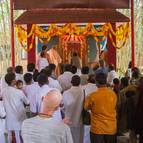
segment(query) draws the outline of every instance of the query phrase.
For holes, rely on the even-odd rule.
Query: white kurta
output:
[[[92,83],[89,83],[83,86],[82,87],[85,92],[85,96],[88,96],[92,93],[97,91],[98,90],[96,84]],[[90,126],[84,125],[84,143],[90,143],[91,142],[90,139]]]
[[[22,128],[22,135],[24,142],[25,143],[73,143],[73,142],[70,129],[69,128],[69,127],[62,122],[58,122],[53,119],[54,118],[49,118],[45,119],[38,116],[35,117],[24,121]]]
[[[88,78],[89,78],[88,74],[83,74],[80,76],[81,80],[81,85],[86,85],[88,82]]]
[[[0,83],[1,81],[0,86],[0,88],[1,94],[3,90],[7,87],[8,87],[8,85],[5,80],[5,76],[6,75],[2,76],[1,80]]]
[[[87,96],[91,94],[92,93],[97,91],[97,87],[96,84],[92,83],[89,83],[83,86],[82,87],[83,90],[85,90],[85,95]]]
[[[41,87],[39,89],[36,95],[36,104],[37,112],[40,112],[41,110],[41,108],[42,98],[47,95],[48,92],[52,90],[52,88],[51,88],[46,84]]]
[[[75,75],[81,76],[81,69],[77,69],[77,73]]]
[[[5,130],[5,119],[1,119],[5,117],[6,117],[6,113],[4,108],[3,101],[0,101],[0,143],[5,143],[5,138],[4,134]]]
[[[62,92],[62,88],[58,80],[51,78],[53,77],[48,77],[49,85],[48,83],[49,87],[58,89],[61,93]]]
[[[40,71],[49,65],[48,60],[45,58],[39,58],[38,63],[38,67],[39,71]]]
[[[72,124],[70,126],[74,142],[75,143],[83,143],[83,129],[82,118],[83,102],[84,97],[83,92],[83,90],[79,87],[74,87],[72,86],[71,88],[63,93],[63,100],[65,111],[65,118],[69,118],[71,120]]]
[[[64,91],[68,89],[73,85],[71,85],[71,81],[73,74],[70,72],[64,72],[63,74],[58,77],[58,80],[63,90]]]
[[[116,78],[118,78],[118,75],[115,70],[113,70],[109,72],[107,78],[107,83],[112,86],[113,84],[113,80]]]
[[[29,100],[30,104],[30,110],[32,113],[36,113],[36,107],[37,109],[36,104],[36,95],[38,92],[40,88],[40,87],[36,81],[35,83],[34,83],[30,85],[25,86],[23,89],[23,90],[25,94]]]
[[[41,110],[42,102],[42,98],[47,95],[48,92],[54,89],[55,88],[51,88],[47,85],[45,85],[41,87],[40,88],[37,94],[36,93],[36,97],[37,111],[40,112]],[[55,120],[61,121],[62,120],[60,108],[58,108],[55,112],[53,116]]]
[[[6,117],[6,113],[4,108],[3,101],[0,101],[0,134],[3,134],[5,130],[5,119],[1,119],[5,117]]]
[[[3,101],[7,117],[6,115],[6,127],[8,131],[17,130],[17,131],[21,130],[21,126],[24,119],[25,120],[26,118],[26,114],[24,106],[24,102],[25,104],[29,104],[29,102],[27,98],[22,91],[10,86],[8,86],[2,93]]]
[[[15,76],[16,74],[16,80],[20,80],[24,82],[23,75],[24,74],[20,74],[16,73]]]

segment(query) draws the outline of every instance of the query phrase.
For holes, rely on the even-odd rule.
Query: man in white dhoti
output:
[[[22,122],[26,119],[26,114],[24,106],[24,104],[27,105],[29,104],[29,102],[27,98],[21,90],[15,88],[15,82],[16,84],[15,75],[14,73],[10,73],[5,76],[5,79],[8,85],[8,87],[4,89],[2,93],[3,101],[6,113],[6,128],[8,131],[8,143],[11,143],[12,139],[12,132],[14,132],[15,133],[16,143],[21,143],[20,134]]]
[[[27,88],[25,92],[30,102],[30,111],[32,116],[35,116],[37,114],[37,110],[36,107],[37,109],[36,104],[36,95],[39,91],[40,90],[40,86],[39,86],[38,82],[34,82],[34,83],[28,86],[27,87]]]
[[[40,76],[38,78],[38,83],[40,87],[40,88],[36,95],[36,102],[37,112],[38,114],[41,110],[41,106],[43,98],[49,93],[47,92],[51,92],[50,91],[54,89],[52,87],[51,89],[48,85],[48,77],[44,74],[40,74]],[[53,117],[55,120],[60,121],[62,120],[60,108],[56,108],[58,109],[54,112]]]
[[[63,91],[67,90],[68,89],[73,85],[71,85],[71,81],[73,74],[71,72],[71,65],[68,64],[64,66],[66,67],[64,68],[65,72],[61,75],[58,77],[58,80],[60,84],[62,87]]]
[[[80,77],[76,75],[72,77],[72,82],[71,80],[72,86],[69,90],[68,90],[63,93],[63,102],[65,110],[65,118],[69,119],[71,122],[70,126],[69,124],[72,134],[74,143],[83,143],[83,127],[82,118],[83,102],[84,98],[83,91],[80,87],[79,84],[80,86]]]
[[[5,138],[4,134],[5,130],[5,122],[6,114],[3,103],[2,98],[0,98],[0,143],[5,143]]]
[[[29,100],[30,104],[30,108],[28,112],[30,112],[30,117],[33,116],[35,116],[37,111],[36,110],[36,95],[38,92],[40,88],[40,85],[39,87],[38,82],[36,82],[32,83],[32,80],[34,76],[34,81],[36,77],[37,78],[38,77],[34,74],[33,76],[29,73],[27,73],[24,75],[24,79],[26,84],[24,88],[23,89],[23,90],[25,94]]]
[[[45,96],[42,102],[42,107],[41,111],[38,116],[35,117],[24,121],[23,123],[22,130],[22,135],[24,142],[25,143],[73,143],[73,142],[70,130],[68,126],[66,125],[61,121],[58,122],[54,120],[53,115],[55,111],[56,111],[60,104],[62,99],[62,96],[60,92],[56,90],[52,90],[47,94],[43,96]]]

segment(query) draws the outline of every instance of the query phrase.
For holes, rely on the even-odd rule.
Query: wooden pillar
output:
[[[107,46],[108,48],[107,61],[108,64],[114,64],[114,65],[116,69],[116,47],[114,47],[111,40],[109,36],[108,35]],[[114,31],[116,30],[116,23],[111,23],[112,26]],[[113,40],[115,44],[116,42],[116,35],[115,37],[112,33]]]
[[[12,67],[15,67],[15,50],[14,45],[15,47],[14,42],[14,27],[13,14],[14,14],[13,11],[13,0],[10,0],[10,20],[11,34],[11,55]]]
[[[27,39],[27,45],[29,50],[30,47],[32,42],[32,46],[31,50],[28,51],[28,63],[32,63],[36,64],[36,47],[35,38],[34,36],[34,40],[32,40],[32,36]],[[32,24],[28,24],[27,27],[27,34],[28,32],[27,36],[30,32],[32,27]]]
[[[134,19],[134,0],[131,0],[131,39],[132,53],[132,67],[135,67],[136,63],[136,56],[135,43],[135,33],[134,24],[135,26],[134,22],[135,24]]]

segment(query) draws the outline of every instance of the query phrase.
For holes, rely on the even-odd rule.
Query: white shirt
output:
[[[15,73],[16,77],[16,80],[20,80],[24,82],[23,75],[24,74],[21,74]]]
[[[72,126],[78,126],[82,124],[82,118],[83,102],[84,97],[83,90],[82,91],[81,87],[76,87],[72,86],[71,88],[63,93],[63,102],[65,110],[65,117],[70,119],[72,123],[71,127]]]
[[[0,101],[0,132],[0,136],[3,132],[4,134],[5,128],[5,119],[2,119],[1,118],[4,118],[6,115],[5,109],[4,108],[3,101]]]
[[[81,76],[81,69],[77,69],[77,73],[75,75]]]
[[[52,118],[42,118],[38,116],[35,117],[30,119],[28,119],[23,122],[22,131],[22,137],[24,141],[24,143],[73,143],[71,132],[68,126],[66,125],[62,122],[58,122],[56,121]]]
[[[2,76],[1,80],[0,83],[1,81],[0,86],[0,88],[1,94],[3,90],[7,87],[8,87],[8,85],[5,80],[5,76],[6,75]]]
[[[40,71],[49,65],[48,60],[45,58],[39,58],[38,63],[38,67],[39,71]]]
[[[71,81],[73,74],[70,72],[66,72],[68,71],[65,72],[61,75],[58,77],[58,80],[63,90],[64,91],[68,89],[73,85],[71,85]]]
[[[42,88],[41,86],[37,94],[36,95],[36,100],[37,108],[37,112],[40,112],[41,110],[42,102],[42,98],[47,95],[48,92],[54,89],[55,88],[51,88],[47,85],[43,85]],[[54,119],[60,121],[58,120],[62,120],[60,108],[58,108],[55,112],[53,116]]]
[[[51,88],[46,84],[41,87],[39,89],[36,95],[36,104],[37,112],[40,112],[41,108],[42,98],[47,95],[47,93],[51,90],[53,89]]]
[[[49,87],[58,89],[61,93],[62,92],[62,88],[58,80],[54,79],[50,77],[48,77],[49,85],[48,83]]]
[[[88,78],[89,78],[88,74],[82,74],[80,77],[81,81],[81,85],[86,85],[88,82]]]
[[[30,104],[30,111],[34,113],[36,113],[36,95],[40,88],[40,87],[37,82],[34,82],[33,84],[25,86],[23,89],[23,90],[25,94],[29,100]]]
[[[26,114],[24,106],[24,102],[25,104],[29,104],[29,102],[27,98],[22,91],[10,86],[8,86],[8,87],[4,89],[2,93],[3,101],[6,113],[6,124],[7,130],[21,130],[21,126],[24,119],[26,119]]]
[[[82,87],[85,92],[86,97],[87,96],[91,94],[92,93],[97,91],[97,87],[96,84],[92,83],[89,83],[83,86]]]
[[[113,70],[109,72],[107,78],[107,82],[109,85],[113,85],[113,80],[116,78],[118,78],[118,76],[115,70]]]

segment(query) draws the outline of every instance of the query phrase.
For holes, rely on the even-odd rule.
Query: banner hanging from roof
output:
[[[99,27],[95,27],[91,22],[84,27],[78,26],[74,24],[65,24],[64,26],[60,27],[54,24],[51,24],[48,30],[44,30],[44,29],[37,25],[33,25],[29,34],[27,34],[27,29],[23,28],[21,25],[17,25],[16,27],[16,31],[18,36],[18,39],[22,47],[27,51],[31,50],[33,42],[32,42],[28,50],[27,47],[27,38],[32,37],[33,40],[32,41],[34,41],[34,37],[38,37],[41,42],[46,43],[54,36],[69,35],[76,35],[89,36],[93,36],[96,41],[97,42],[101,42],[103,41],[109,36],[114,47],[115,47],[118,49],[119,49],[125,46],[129,37],[130,29],[130,24],[128,23],[121,25],[114,30],[113,29],[112,25],[109,23]],[[113,37],[114,36],[116,36],[116,43],[114,42]],[[45,39],[44,41],[42,40]]]

